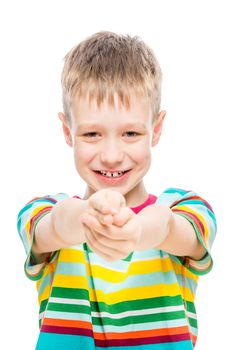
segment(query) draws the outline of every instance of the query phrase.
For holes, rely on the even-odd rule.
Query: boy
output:
[[[151,148],[159,142],[165,114],[160,108],[161,70],[152,50],[136,37],[122,36],[108,32],[99,32],[82,42],[67,54],[62,75],[63,105],[65,110],[59,114],[67,144],[73,148],[76,170],[88,185],[83,199],[77,196],[71,198],[64,194],[35,198],[22,209],[18,218],[18,229],[27,253],[25,272],[30,279],[37,281],[40,309],[40,332],[36,350],[111,349],[132,349],[189,350],[194,348],[197,335],[197,325],[194,298],[199,275],[207,273],[212,267],[210,249],[216,233],[216,223],[214,214],[209,204],[193,192],[174,188],[167,189],[158,197],[147,192],[143,179],[150,166],[151,158]]]

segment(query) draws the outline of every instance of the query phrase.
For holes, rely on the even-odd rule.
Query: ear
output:
[[[153,132],[151,145],[152,147],[158,144],[161,135],[164,119],[166,115],[166,111],[161,111],[158,115],[158,116],[154,124],[153,128]]]
[[[63,131],[66,142],[71,148],[73,144],[72,143],[72,139],[71,130],[67,119],[63,113],[59,112],[58,115],[59,119],[61,120],[62,124]]]

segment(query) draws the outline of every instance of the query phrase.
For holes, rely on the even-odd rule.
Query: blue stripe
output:
[[[40,333],[40,334],[36,348],[36,350],[88,350],[92,350],[96,349],[95,346],[93,338],[89,337],[81,336],[76,336],[63,334],[45,333]]]
[[[46,333],[40,333],[40,334],[36,348],[36,350],[97,350],[104,350],[102,349],[111,350],[192,350],[193,348],[192,344],[190,340],[183,341],[170,343],[157,344],[153,344],[133,346],[126,346],[100,347],[95,346],[93,338],[84,336],[77,336],[60,334]]]
[[[94,349],[99,350],[146,350],[193,350],[193,348],[192,344],[190,340],[186,340],[186,341],[175,342],[171,343],[151,344],[145,345],[132,346],[112,347],[104,347],[106,348],[101,347],[97,347]],[[82,350],[84,349],[83,347]]]
[[[178,193],[182,195],[186,194],[187,193],[191,191],[187,191],[179,188],[167,188],[163,193],[163,194],[166,193],[171,193],[175,194],[173,193]]]

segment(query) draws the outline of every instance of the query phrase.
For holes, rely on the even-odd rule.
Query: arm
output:
[[[50,253],[65,247],[77,244],[81,244],[85,241],[83,225],[80,220],[80,216],[87,210],[87,200],[80,200],[73,198],[66,198],[54,205],[50,213],[44,216],[39,222],[36,227],[32,249],[34,255],[39,262],[45,260],[46,256]]]
[[[176,188],[167,188],[158,198],[156,204],[161,205],[164,215],[169,212],[169,217],[172,212],[174,217],[169,220],[169,225],[168,232],[165,237],[164,241],[158,242],[158,248],[167,251],[175,256],[179,263],[184,264],[185,262],[188,269],[192,272],[199,275],[203,275],[209,272],[213,265],[213,260],[211,254],[211,249],[216,235],[217,229],[216,218],[213,209],[207,201],[194,192]],[[153,236],[159,234],[159,232],[153,232]],[[144,215],[143,211],[148,208],[143,208],[142,213]],[[149,207],[149,211],[155,209]],[[174,246],[177,250],[172,250]],[[147,223],[144,219],[145,225],[147,225]],[[193,230],[193,234],[191,234],[191,229]]]
[[[193,227],[189,221],[181,216],[174,214],[170,208],[160,204],[156,204],[144,208],[138,215],[142,228],[142,233],[140,241],[139,241],[136,249],[142,250],[154,247],[158,249],[163,250],[171,254],[179,256],[188,256],[195,260],[200,260],[205,255],[206,251],[199,241]]]

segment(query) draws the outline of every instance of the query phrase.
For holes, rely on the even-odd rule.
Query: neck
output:
[[[126,194],[124,196],[126,200],[126,203],[128,207],[134,207],[138,206],[146,201],[148,197],[148,194],[145,188],[143,181],[141,181],[138,185]]]

